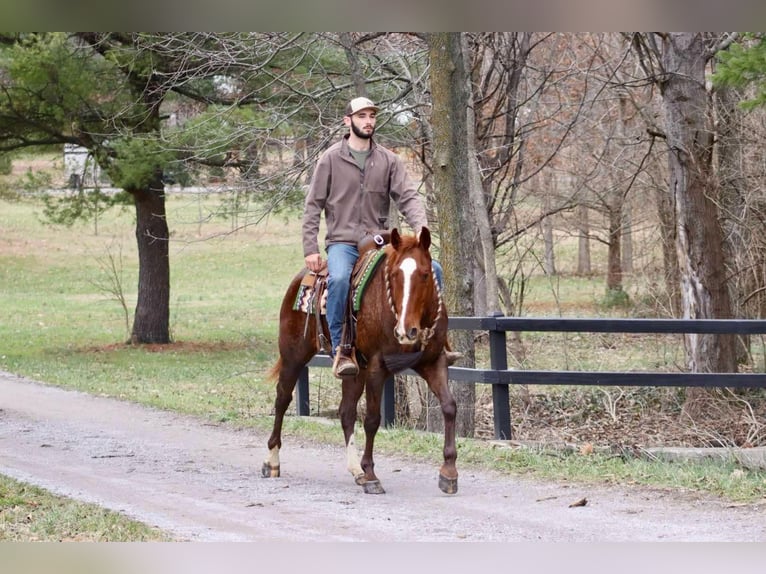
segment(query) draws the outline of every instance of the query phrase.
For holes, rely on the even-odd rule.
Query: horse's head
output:
[[[387,294],[391,308],[396,318],[394,333],[399,343],[405,345],[415,344],[419,341],[426,342],[430,335],[433,324],[436,305],[440,305],[439,296],[434,277],[429,249],[431,242],[430,231],[424,226],[417,236],[403,236],[394,228],[391,233],[391,248],[386,266],[387,282]]]

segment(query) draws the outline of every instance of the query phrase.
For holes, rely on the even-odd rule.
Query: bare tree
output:
[[[647,136],[641,110],[652,106],[647,80],[635,78],[637,65],[628,45],[618,34],[583,34],[578,36],[577,60],[591,62],[582,84],[587,107],[582,114],[582,120],[575,128],[576,134],[573,143],[564,150],[563,168],[582,190],[577,199],[579,206],[575,228],[579,228],[581,254],[592,239],[607,245],[606,286],[607,300],[614,303],[626,303],[627,295],[623,290],[623,268],[627,254],[623,240],[631,238],[632,226],[637,224],[629,210],[632,194],[647,195],[643,180],[653,154],[653,141]],[[593,212],[602,216],[603,225],[583,214]],[[649,214],[644,208],[642,218]]]
[[[636,44],[644,60],[644,65],[658,85],[662,98],[670,177],[669,195],[674,206],[676,245],[679,262],[682,312],[684,318],[732,318],[732,306],[727,284],[723,232],[718,214],[720,187],[713,165],[713,117],[710,95],[706,86],[706,71],[717,46],[717,37],[703,33],[657,33],[637,36]],[[698,334],[685,336],[688,368],[693,372],[737,372],[734,336]],[[697,415],[705,395],[704,389],[688,389],[684,409],[688,414]]]

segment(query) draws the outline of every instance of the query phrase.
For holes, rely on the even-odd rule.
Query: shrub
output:
[[[607,289],[602,303],[605,308],[628,307],[630,304],[630,297],[623,289]]]

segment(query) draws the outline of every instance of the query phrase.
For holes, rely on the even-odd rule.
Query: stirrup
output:
[[[346,357],[341,357],[339,361],[337,362],[335,367],[334,374],[337,378],[342,378],[346,376],[355,376],[358,374],[359,370],[355,363],[350,358]]]
[[[355,360],[353,347],[349,350],[341,351],[340,346],[336,348],[335,357],[333,363],[333,373],[336,378],[342,378],[346,376],[354,376],[358,374],[359,368]]]
[[[319,345],[319,351],[329,353],[331,348],[330,344],[327,338],[323,333],[319,333],[318,337]]]

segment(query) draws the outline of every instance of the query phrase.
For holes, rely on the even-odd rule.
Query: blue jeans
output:
[[[349,294],[351,273],[359,254],[356,247],[348,244],[337,243],[328,246],[327,251],[328,279],[327,316],[331,339],[331,353],[334,357],[335,350],[341,341],[343,328],[343,320]],[[432,266],[439,288],[443,289],[443,269],[437,261],[432,260]]]
[[[341,341],[343,326],[343,322],[350,286],[350,280],[353,267],[359,255],[356,247],[348,244],[337,243],[328,246],[327,251],[328,279],[327,310],[327,318],[331,339],[331,353],[333,357],[337,347]]]

